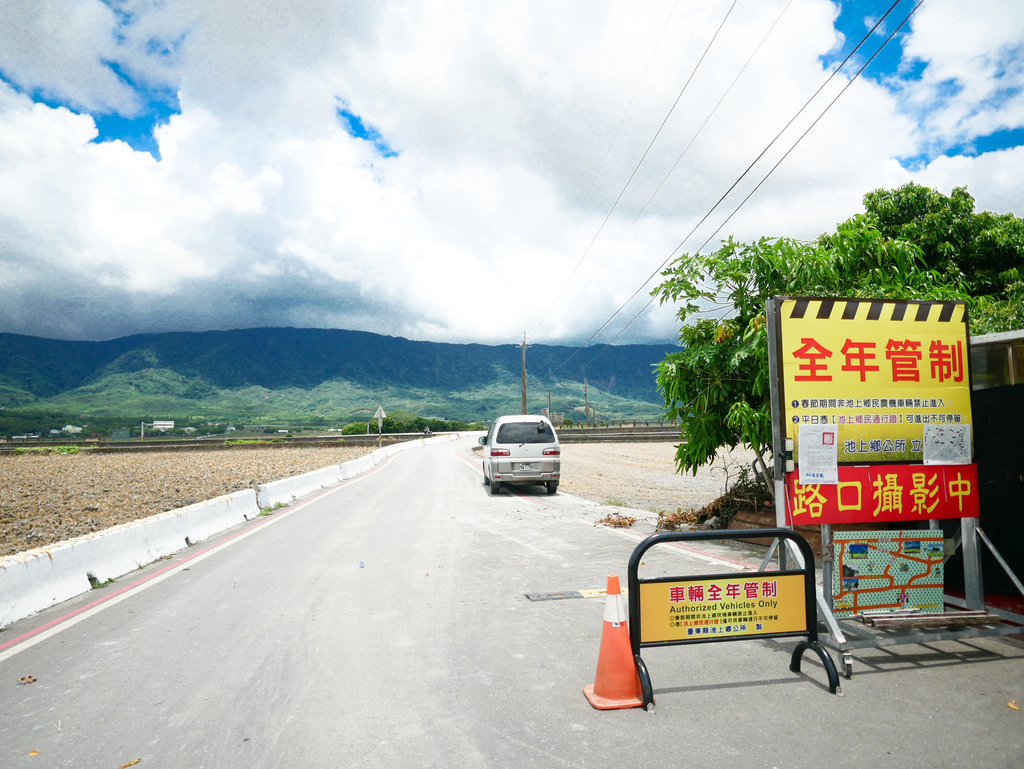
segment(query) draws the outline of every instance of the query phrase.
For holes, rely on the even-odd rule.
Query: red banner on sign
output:
[[[977,468],[975,464],[963,465],[889,465],[843,466],[838,467],[839,483],[834,485],[801,485],[795,472],[786,475],[787,517],[789,525],[810,525],[898,521],[903,522],[936,519],[979,517]]]

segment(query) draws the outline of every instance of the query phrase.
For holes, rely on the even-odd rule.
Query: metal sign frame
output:
[[[633,551],[628,566],[629,635],[634,660],[641,684],[644,707],[650,709],[654,702],[653,688],[649,673],[641,655],[642,648],[787,637],[803,637],[792,652],[790,671],[800,672],[803,654],[810,649],[818,655],[826,671],[830,693],[840,693],[839,676],[833,660],[819,641],[813,552],[800,534],[784,528],[735,531],[721,530],[665,532],[646,537]],[[756,574],[741,572],[744,576],[770,575],[803,577],[804,629],[782,633],[760,632],[755,634],[702,636],[698,639],[683,639],[643,642],[643,621],[641,602],[642,585],[693,579],[706,580],[733,578],[737,574],[692,575],[643,579],[639,578],[639,568],[644,554],[656,545],[682,541],[727,540],[745,539],[752,536],[782,539],[792,545],[800,556],[800,563],[796,568],[767,571],[764,565]]]
[[[781,311],[784,301],[819,302],[820,312],[831,312],[835,306],[844,305],[842,320],[850,317],[848,310],[858,305],[877,305],[894,304],[897,300],[842,299],[777,296],[766,301],[766,310],[773,447],[776,524],[781,529],[790,529],[792,518],[787,511],[788,497],[786,477],[795,472],[793,441],[786,436],[786,397],[782,355],[783,342]],[[823,589],[817,596],[818,607],[831,635],[824,642],[843,653],[844,675],[852,675],[850,649],[968,637],[1009,634],[1020,629],[1009,626],[948,631],[940,634],[909,631],[881,636],[865,633],[848,622],[841,623],[832,613],[832,525],[821,523],[822,541]],[[981,570],[981,546],[983,541],[999,556],[992,545],[983,537],[976,517],[962,517],[960,521],[960,545],[963,549],[965,599],[960,603],[969,610],[980,611],[986,609]],[[900,300],[905,309],[914,308],[915,318],[928,316],[928,311],[934,304],[964,304]],[[784,571],[790,553],[788,547],[779,548],[777,539],[765,559],[766,564],[777,550],[780,568]],[[967,390],[970,394],[970,356],[969,347],[963,362]],[[963,321],[966,339],[970,340],[967,313],[964,306]],[[941,529],[939,521],[926,519],[929,530]],[[947,603],[958,604],[957,600],[946,596]],[[948,320],[949,314],[943,309],[943,320]],[[847,635],[857,636],[857,640],[849,641]],[[872,307],[871,313],[877,318],[878,312]]]

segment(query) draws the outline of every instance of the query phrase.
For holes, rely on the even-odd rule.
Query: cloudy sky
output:
[[[861,210],[864,192],[914,181],[943,191],[966,184],[981,209],[1024,215],[1024,4],[1017,0],[924,0],[901,29],[916,3],[901,0],[835,78],[829,76],[892,5],[892,0],[570,0],[492,3],[473,0],[0,0],[0,332],[96,341],[135,333],[277,326],[349,328],[433,341],[499,343],[584,341],[624,305],[595,340],[644,341],[674,339],[673,310],[646,305],[652,277],[673,256],[722,237],[815,236]],[[854,76],[895,30],[895,35],[857,80]],[[786,157],[742,208],[739,203]]]

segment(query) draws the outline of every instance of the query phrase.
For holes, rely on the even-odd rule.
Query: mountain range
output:
[[[436,418],[472,421],[520,411],[522,352],[519,344],[497,345],[434,343],[348,330],[263,328],[242,330],[145,334],[104,341],[67,341],[0,333],[0,409],[21,412],[45,410],[88,417],[209,418],[254,422],[281,419],[344,422],[367,419],[365,411],[401,409]],[[554,410],[580,420],[587,400],[601,419],[659,418],[662,403],[652,368],[677,346],[644,344],[589,348],[530,344],[527,350],[528,410],[536,412],[548,406],[548,389]]]

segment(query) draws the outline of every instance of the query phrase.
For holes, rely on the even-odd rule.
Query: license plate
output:
[[[518,470],[524,472],[530,472],[534,471],[534,464],[520,464]]]

